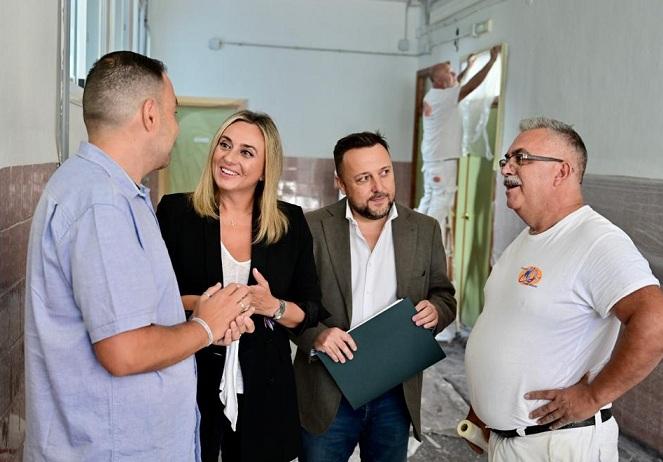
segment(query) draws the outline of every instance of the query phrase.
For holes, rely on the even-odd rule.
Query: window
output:
[[[72,83],[82,88],[88,71],[96,60],[101,56],[111,51],[118,50],[130,50],[145,54],[148,52],[148,44],[146,22],[148,0],[70,0],[69,63],[69,78]]]
[[[86,138],[82,115],[82,101],[83,89],[88,71],[97,59],[108,52],[116,50],[130,50],[144,54],[149,54],[149,35],[146,18],[149,0],[60,0],[59,24],[58,87],[58,97],[57,108],[58,114],[56,136],[59,162],[64,162],[75,148],[70,142]]]

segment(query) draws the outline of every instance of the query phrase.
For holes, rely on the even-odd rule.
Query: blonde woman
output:
[[[288,333],[298,334],[328,314],[320,305],[320,292],[313,255],[311,235],[300,207],[277,200],[277,185],[282,169],[283,158],[281,142],[276,126],[268,115],[241,110],[226,120],[213,138],[207,162],[196,190],[191,194],[176,194],[164,196],[157,211],[162,233],[170,254],[185,307],[192,307],[202,292],[214,282],[249,284],[251,292],[255,333],[245,335],[228,347],[211,346],[196,353],[198,376],[198,404],[201,414],[202,460],[217,462],[220,450],[224,461],[283,462],[295,459],[299,449],[299,423]]]

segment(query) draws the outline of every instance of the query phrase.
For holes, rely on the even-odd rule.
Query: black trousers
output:
[[[201,442],[202,462],[219,462],[219,454],[221,454],[223,462],[237,462],[241,461],[241,419],[238,418],[237,431],[233,431],[229,420],[223,413],[223,406],[219,401],[219,406],[212,415],[208,414],[206,419],[203,419],[201,423]],[[238,404],[239,416],[242,412],[244,399],[244,395],[238,395]]]

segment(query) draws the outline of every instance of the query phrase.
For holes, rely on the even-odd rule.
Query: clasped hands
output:
[[[224,287],[219,283],[209,288],[200,296],[194,309],[193,315],[202,319],[207,323],[212,331],[214,339],[214,344],[226,346],[239,339],[242,334],[254,332],[255,326],[251,317],[254,313],[269,317],[278,309],[279,301],[272,295],[267,281],[255,267],[252,272],[258,284],[250,286],[234,283]]]
[[[345,363],[346,360],[353,360],[353,352],[357,351],[357,346],[355,342],[348,332],[336,327],[331,327],[320,332],[314,341],[313,346],[315,350],[324,352],[335,362]],[[412,321],[418,326],[428,329],[432,329],[438,324],[438,312],[434,305],[428,300],[421,300],[415,307],[417,313],[412,317]]]
[[[243,333],[252,333],[256,329],[251,317],[254,312],[252,305],[251,295],[248,286],[233,283],[224,288],[219,282],[205,291],[199,298],[194,308],[193,315],[205,321],[211,330],[214,338],[214,344],[226,346],[230,345],[233,341],[238,340]]]

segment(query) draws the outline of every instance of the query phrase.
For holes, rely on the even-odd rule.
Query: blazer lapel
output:
[[[259,221],[260,215],[259,200],[254,200],[252,219],[252,235],[251,258],[251,269],[256,268],[265,277],[270,274],[267,268],[268,262],[268,256],[267,247],[264,242],[254,243],[257,234],[259,229]],[[257,284],[252,271],[249,273],[248,284],[253,285]]]
[[[205,243],[205,253],[204,258],[208,281],[210,281],[210,285],[219,282],[223,283],[223,278],[221,262],[220,231],[220,221],[210,218],[203,218],[204,235]]]
[[[344,200],[339,202],[337,207],[329,208],[330,216],[322,221],[322,225],[325,241],[330,257],[331,263],[344,303],[349,325],[352,318],[352,297],[350,243],[349,238],[349,225],[345,215],[345,207],[346,201]]]
[[[415,256],[417,237],[417,227],[409,219],[410,211],[396,203],[398,215],[392,222],[392,227],[395,261],[397,277],[397,295],[400,299],[403,295],[408,292],[408,282],[412,274]]]

